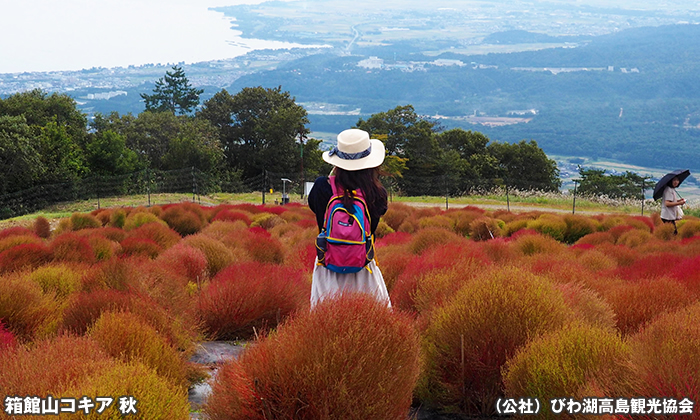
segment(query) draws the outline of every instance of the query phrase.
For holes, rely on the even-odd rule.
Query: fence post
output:
[[[267,179],[266,172],[263,168],[262,177],[262,203],[264,206],[265,202],[265,196],[267,185]]]
[[[151,205],[150,188],[150,171],[148,166],[146,169],[146,182],[148,201],[148,207],[152,206]]]
[[[450,209],[449,208],[449,204],[448,201],[449,191],[448,186],[447,179],[446,175],[443,175],[443,177],[445,188],[445,202],[446,210]]]
[[[193,183],[192,190],[193,196],[192,201],[194,204],[195,200],[196,180],[195,169],[194,171],[195,167],[193,165],[192,167],[192,171]]]
[[[644,182],[644,178],[642,177],[642,187],[641,194],[642,192],[641,209],[641,214],[643,217],[644,213],[644,209],[645,193]]]
[[[96,178],[97,192],[96,190],[97,200],[97,205],[98,211],[101,207],[100,200],[100,184],[101,177],[98,175]]]
[[[507,211],[510,212],[509,201],[509,194],[508,183],[506,180],[505,185],[505,187],[507,203]]]
[[[574,184],[573,203],[572,215],[573,214],[575,214],[576,195],[577,188],[577,184],[578,180],[575,179],[573,180]]]

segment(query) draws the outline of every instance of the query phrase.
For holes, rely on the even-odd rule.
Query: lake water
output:
[[[129,65],[189,63],[237,57],[255,49],[271,49],[301,47],[297,44],[272,41],[242,39],[239,31],[231,30],[232,21],[221,13],[208,9],[212,7],[259,3],[264,0],[20,0],[0,0],[0,73],[67,70],[77,70],[95,67],[125,67]]]

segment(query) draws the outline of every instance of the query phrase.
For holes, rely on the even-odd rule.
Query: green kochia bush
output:
[[[111,405],[100,414],[95,408],[87,415],[79,410],[75,413],[61,414],[61,419],[90,420],[121,420],[131,418],[145,420],[190,420],[190,407],[186,389],[175,385],[152,369],[142,363],[134,362],[127,363],[115,361],[104,368],[94,371],[91,376],[66,391],[63,396],[79,399],[84,395],[91,396],[111,396],[115,399]],[[136,401],[137,415],[129,414],[125,416],[119,412],[121,396],[132,396]]]
[[[572,244],[579,240],[583,236],[596,232],[600,224],[594,219],[587,217],[573,214],[571,215],[565,215],[563,218],[566,225],[566,230],[563,238],[566,243]]]
[[[423,346],[426,359],[426,367],[416,392],[419,399],[430,407],[471,414],[490,414],[495,412],[495,401],[502,393],[501,368],[509,357],[516,353],[518,348],[540,334],[560,328],[572,315],[565,303],[562,295],[545,279],[516,268],[506,268],[476,278],[457,292],[453,299],[433,313],[423,340]]]
[[[89,228],[94,228],[101,227],[102,223],[94,216],[90,214],[77,213],[73,213],[70,219],[71,223],[72,229],[77,231],[78,230]]]
[[[277,332],[249,347],[238,360],[225,364],[219,371],[205,410],[211,420],[246,420],[269,419],[328,420],[333,419],[356,420],[376,419],[389,420],[405,420],[408,416],[413,390],[420,370],[419,339],[411,319],[366,295],[348,295],[335,299],[328,299],[279,328]]]
[[[108,354],[125,362],[138,361],[155,370],[159,375],[169,379],[175,385],[183,386],[187,385],[187,365],[182,354],[176,351],[157,330],[141,319],[138,315],[127,312],[104,312],[90,329],[87,334],[100,344],[101,348]]]
[[[555,215],[543,214],[538,219],[528,222],[527,227],[543,234],[550,236],[556,240],[561,242],[564,241],[567,230],[567,224],[562,217],[560,217]]]
[[[523,348],[504,365],[503,376],[507,397],[516,398],[525,396],[538,398],[543,405],[538,418],[556,418],[550,409],[549,401],[553,399],[571,397],[579,400],[585,397],[604,397],[630,395],[632,374],[629,362],[629,348],[615,332],[610,329],[603,329],[582,323],[575,323],[566,327],[536,339]]]

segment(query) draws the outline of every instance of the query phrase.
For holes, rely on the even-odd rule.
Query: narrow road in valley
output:
[[[360,35],[359,31],[354,27],[356,26],[352,26],[351,28],[354,33],[354,37],[347,46],[346,49],[347,52],[349,52],[353,44],[359,39]]]

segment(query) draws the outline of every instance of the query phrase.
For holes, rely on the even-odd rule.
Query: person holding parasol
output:
[[[677,193],[676,189],[690,174],[690,170],[677,170],[667,174],[658,181],[654,190],[654,200],[662,198],[662,204],[660,218],[665,223],[672,223],[674,227],[674,235],[677,235],[677,230],[676,221],[682,219],[683,213],[681,206],[685,204],[686,200]]]

